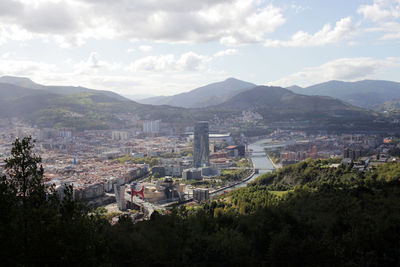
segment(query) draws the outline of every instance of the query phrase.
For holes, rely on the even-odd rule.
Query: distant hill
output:
[[[104,129],[112,127],[123,128],[126,122],[117,118],[119,114],[127,114],[138,115],[145,119],[163,118],[166,121],[183,120],[187,116],[191,116],[181,111],[182,109],[174,107],[144,105],[127,99],[113,92],[100,90],[96,90],[80,87],[58,86],[45,86],[37,84],[26,78],[12,77],[7,76],[0,78],[0,96],[0,118],[11,117],[20,117],[40,127],[54,127],[59,128],[66,127],[70,127],[82,130],[85,129]],[[4,83],[6,81],[15,84]],[[16,85],[17,83],[26,87]],[[30,86],[34,88],[27,88]]]
[[[161,105],[168,105],[180,107],[193,108],[206,107],[219,104],[227,100],[236,94],[242,91],[255,87],[256,85],[251,83],[232,78],[230,78],[224,81],[215,83],[200,87],[189,92],[179,94],[171,96],[160,96],[139,100],[139,102],[144,104]]]
[[[400,83],[396,82],[379,80],[364,80],[362,81],[353,82],[329,81],[304,88],[298,87],[292,87],[291,90],[297,93],[309,95],[317,95],[334,97],[347,102],[353,105],[370,109],[374,108],[378,105],[383,103],[400,97]]]
[[[296,85],[292,85],[294,86],[286,87],[286,89],[288,89],[294,92],[304,89],[304,88],[301,87]]]
[[[28,88],[22,87],[17,85],[6,83],[0,83],[0,91],[1,99],[4,100],[10,100],[25,96],[26,96],[41,94],[48,92],[43,90],[37,89],[33,90]]]
[[[105,95],[121,100],[127,100],[126,98],[116,93],[110,91],[102,90],[96,90],[83,87],[65,86],[51,86],[41,85],[34,82],[28,78],[22,77],[6,76],[2,76],[0,79],[0,83],[4,83],[11,84],[29,89],[40,90],[46,91],[50,93],[53,93],[65,95],[69,95],[81,93],[90,93],[101,94]]]
[[[0,83],[0,118],[11,117],[20,117],[40,127],[73,128],[80,130],[91,129],[105,129],[114,128],[119,129],[129,127],[129,118],[137,115],[143,120],[159,119],[182,127],[190,125],[199,120],[206,120],[211,122],[215,120],[223,121],[228,120],[239,123],[244,110],[258,112],[263,118],[259,121],[262,127],[269,125],[274,125],[278,127],[296,127],[296,129],[325,130],[337,131],[344,128],[350,131],[356,130],[384,129],[371,123],[376,119],[380,118],[380,114],[359,108],[330,97],[301,95],[280,87],[259,86],[235,91],[234,95],[222,103],[206,107],[188,108],[176,107],[165,105],[155,105],[141,104],[127,99],[109,91],[101,91],[77,87],[59,87],[55,90],[50,86],[32,89],[19,86],[14,84]]]
[[[209,109],[216,111],[235,114],[240,117],[240,113],[244,110],[254,111],[263,116],[264,123],[280,123],[292,121],[296,121],[301,122],[298,127],[305,127],[324,128],[329,130],[342,128],[347,122],[349,125],[345,127],[360,127],[359,129],[366,127],[371,124],[373,119],[377,118],[378,114],[358,107],[353,106],[340,100],[324,96],[310,96],[297,94],[287,89],[278,87],[259,86],[238,94],[225,102]]]
[[[307,112],[325,112],[343,110],[362,110],[352,106],[334,98],[322,96],[310,96],[297,94],[287,89],[279,87],[259,86],[238,94],[220,105],[226,108],[229,107],[236,109],[246,109],[257,110],[266,108],[271,109],[270,112],[274,112],[277,110],[283,110],[287,112],[292,111],[300,113]]]
[[[127,95],[122,95],[126,98],[134,101],[138,101],[143,99],[152,98],[150,97],[155,97],[154,95],[150,94],[125,94]]]
[[[28,78],[24,77],[5,76],[1,76],[3,77],[0,77],[0,83],[4,83],[16,85],[22,87],[33,89],[43,89],[45,86],[38,84],[34,82]]]
[[[375,106],[375,110],[383,112],[387,111],[388,112],[400,112],[400,98],[396,98],[398,99],[394,99]]]

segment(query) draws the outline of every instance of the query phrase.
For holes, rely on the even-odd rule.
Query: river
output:
[[[277,147],[287,145],[285,144],[278,144],[272,143],[272,139],[262,139],[248,145],[249,151],[252,151],[251,155],[251,159],[253,163],[254,169],[258,169],[259,173],[254,174],[250,179],[244,182],[234,186],[234,188],[245,187],[248,183],[252,181],[262,174],[269,172],[272,172],[276,169],[270,159],[266,153],[264,148],[273,147]]]

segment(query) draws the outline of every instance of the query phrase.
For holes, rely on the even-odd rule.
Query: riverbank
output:
[[[267,152],[266,151],[266,155],[273,166],[275,170],[283,167],[282,166],[282,165],[278,163],[275,163],[273,159],[269,156]]]
[[[228,189],[236,187],[238,185],[245,183],[251,179],[255,174],[255,169],[253,168],[252,172],[245,178],[239,181],[233,183],[227,186],[225,186],[223,187],[210,192],[210,195],[213,196],[218,195],[218,193],[222,192]]]

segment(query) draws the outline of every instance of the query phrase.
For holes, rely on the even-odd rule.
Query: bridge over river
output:
[[[264,139],[248,145],[250,156],[253,163],[254,168],[256,171],[251,177],[242,182],[235,184],[210,192],[210,196],[216,196],[224,193],[225,190],[246,186],[250,182],[255,179],[260,175],[267,172],[272,172],[276,169],[274,165],[265,151],[264,147],[270,147],[269,139]],[[167,205],[161,205],[153,204],[143,200],[136,196],[133,196],[133,203],[144,208],[146,215],[149,218],[156,209],[160,210],[164,210]],[[127,201],[131,200],[130,194],[126,192],[125,197]],[[273,147],[278,146],[283,146],[286,144],[272,144]],[[184,202],[194,200],[191,198]]]
[[[248,147],[251,159],[253,163],[254,169],[258,170],[263,173],[266,172],[271,172],[276,169],[275,168],[272,162],[269,157],[265,151],[266,144],[268,144],[269,139],[264,139],[248,145]]]

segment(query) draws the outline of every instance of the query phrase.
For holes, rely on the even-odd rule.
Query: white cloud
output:
[[[400,1],[396,0],[374,0],[374,3],[371,5],[362,5],[358,8],[357,12],[363,15],[365,19],[369,19],[373,21],[377,21],[386,20],[393,18],[400,18]]]
[[[298,14],[303,12],[307,10],[311,10],[311,8],[309,7],[305,7],[300,5],[292,4],[290,6],[291,9],[294,9],[295,13]]]
[[[183,54],[178,58],[171,54],[162,55],[156,56],[149,56],[138,59],[129,66],[129,70],[137,72],[142,71],[170,72],[177,71],[193,71],[200,70],[204,68],[206,63],[212,59],[207,56],[197,54],[193,52],[188,52]]]
[[[26,30],[16,25],[10,25],[8,26],[0,25],[0,44],[6,43],[8,40],[21,41],[25,41],[30,40],[33,38],[33,34]]]
[[[276,81],[269,83],[270,85],[290,86],[295,84],[301,86],[306,86],[331,80],[354,81],[362,79],[371,78],[385,70],[392,67],[400,66],[400,58],[393,58],[377,59],[364,57],[362,58],[345,58],[337,59],[316,67],[307,68]]]
[[[45,63],[45,62],[25,60],[14,60],[8,59],[7,55],[3,56],[0,62],[0,76],[7,75],[22,76],[35,77],[44,76],[57,70],[56,66],[52,64]]]
[[[117,63],[113,63],[102,60],[99,59],[99,54],[96,52],[91,52],[87,60],[76,63],[70,62],[69,63],[73,68],[74,72],[77,74],[85,74],[98,73],[99,70],[103,69],[109,71],[113,71],[118,70],[122,67]]]
[[[82,86],[95,89],[111,90],[123,94],[140,94],[149,93],[159,95],[170,95],[190,90],[208,83],[219,81],[231,76],[224,72],[216,72],[206,69],[198,71],[148,72],[142,72],[138,74],[133,73],[124,69],[117,69],[103,73],[99,73],[102,69],[114,64],[100,60],[98,54],[93,51],[86,61],[75,63],[71,60],[64,61],[64,65],[68,65],[71,70],[42,62],[37,62],[25,60],[9,60],[6,54],[3,54],[0,61],[0,76],[5,75],[27,77],[38,83],[46,85],[65,85]],[[187,53],[174,60],[182,68],[192,68],[198,66],[191,53]]]
[[[389,40],[400,39],[400,30],[397,32],[384,34],[384,36],[380,39],[385,40]]]
[[[232,55],[234,55],[238,53],[238,50],[236,49],[225,49],[227,50],[222,50],[217,52],[217,53],[214,54],[214,57],[222,57]]]
[[[152,56],[149,56],[138,59],[130,65],[129,69],[135,71],[135,72],[140,71],[161,71],[174,70],[174,69],[176,65],[174,64],[176,61],[174,55],[170,54],[166,55]]]
[[[397,21],[400,17],[400,0],[374,0],[373,4],[369,5],[363,5],[358,8],[357,12],[363,15],[364,19],[369,20],[375,23],[376,27],[370,28],[366,30],[370,31],[379,31],[385,34],[380,38],[383,40],[387,40],[400,39],[400,23]]]
[[[140,45],[138,49],[143,52],[148,52],[152,51],[153,47],[152,49],[152,46],[146,45]]]
[[[231,46],[262,42],[265,38],[266,34],[273,32],[280,26],[284,24],[286,20],[283,17],[281,9],[271,5],[268,5],[258,10],[258,12],[253,12],[251,8],[252,8],[253,1],[243,1],[235,5],[235,9],[231,10],[227,7],[223,7],[216,11],[223,16],[221,20],[224,18],[230,18],[232,25],[230,29],[222,29],[225,34],[221,34],[220,41],[223,45]]]
[[[264,46],[269,47],[281,47],[279,46],[288,47],[318,46],[329,44],[336,43],[349,38],[354,34],[355,28],[350,17],[346,17],[336,22],[335,28],[332,28],[330,24],[324,25],[322,29],[317,32],[313,34],[308,33],[303,31],[299,31],[292,36],[290,40],[286,41],[278,40],[267,40],[264,42]]]
[[[93,68],[99,68],[100,66],[98,57],[98,53],[96,52],[92,52],[89,57],[87,63],[88,63],[88,67]]]
[[[273,32],[285,22],[281,9],[268,3],[268,0],[207,0],[203,1],[169,0],[158,1],[154,0],[137,0],[133,1],[123,0],[105,1],[80,0],[58,1],[49,0],[21,1],[10,0],[7,4],[0,4],[0,24],[6,27],[16,26],[38,37],[53,37],[64,47],[83,44],[88,38],[103,39],[118,38],[132,40],[145,40],[169,42],[187,42],[192,43],[216,41],[229,45],[238,45],[263,41],[266,34]]]

